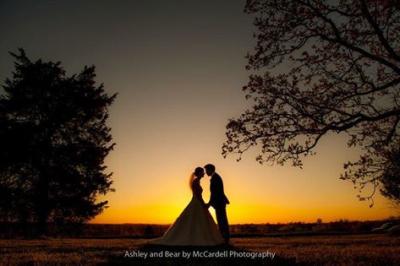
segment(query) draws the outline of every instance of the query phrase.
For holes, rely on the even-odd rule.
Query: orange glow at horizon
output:
[[[304,170],[287,166],[274,166],[258,165],[253,158],[247,158],[238,163],[233,160],[223,159],[217,160],[217,170],[221,175],[224,181],[225,191],[231,203],[227,208],[228,217],[230,224],[261,223],[314,222],[319,218],[326,222],[343,219],[352,220],[375,220],[384,219],[398,214],[388,201],[377,193],[374,207],[369,208],[368,202],[360,202],[356,197],[357,191],[348,183],[337,179],[342,170],[342,161],[357,158],[358,151],[345,148],[345,137],[341,136],[329,135],[317,150],[318,154],[305,160]],[[115,184],[117,191],[104,197],[110,200],[110,207],[92,221],[92,223],[135,223],[168,224],[173,223],[191,199],[191,193],[187,183],[190,169],[195,166],[201,166],[208,161],[195,162],[197,154],[187,153],[194,158],[188,158],[180,169],[179,164],[164,163],[160,161],[158,166],[150,167],[151,163],[139,165],[131,168],[148,175],[147,178],[137,177],[121,182],[117,179]],[[201,182],[203,189],[203,198],[207,202],[209,198],[209,177],[205,176]],[[123,168],[131,169],[130,165],[119,165]],[[214,209],[210,208],[211,213],[215,219]],[[335,145],[341,142],[344,146]],[[192,159],[195,163],[190,163]]]
[[[291,208],[287,206],[271,206],[251,204],[239,204],[232,206],[228,206],[227,209],[230,224],[238,224],[253,223],[257,224],[268,223],[310,222],[314,222],[321,217],[324,222],[337,221],[342,219],[351,220],[378,220],[387,218],[393,215],[389,210],[380,210],[366,214],[365,209],[355,210],[351,208],[340,208],[330,209],[328,214],[323,212],[323,210],[319,208],[301,209]],[[118,224],[122,223],[143,224],[172,224],[187,204],[183,203],[174,205],[153,204],[132,207],[124,209],[116,209],[112,208],[104,214],[90,222],[104,224],[102,223]],[[216,221],[214,210],[210,208],[211,213]]]

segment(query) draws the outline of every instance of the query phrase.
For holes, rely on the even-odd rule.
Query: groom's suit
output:
[[[216,215],[219,228],[220,232],[227,242],[230,236],[229,233],[229,226],[226,211],[226,204],[229,204],[229,200],[224,193],[223,182],[221,177],[216,173],[211,176],[210,183],[210,192],[211,192],[209,204],[211,206],[216,210]]]

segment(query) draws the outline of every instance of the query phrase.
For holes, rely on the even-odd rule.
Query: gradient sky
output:
[[[345,161],[357,158],[358,151],[346,149],[346,136],[332,134],[322,139],[316,155],[306,160],[303,168],[260,165],[255,161],[256,151],[247,152],[242,161],[237,163],[233,155],[223,160],[221,150],[227,120],[240,114],[247,105],[240,87],[246,83],[248,74],[245,70],[245,54],[253,47],[251,17],[243,13],[244,1],[237,0],[215,1],[79,1],[30,1],[0,0],[0,82],[10,75],[14,63],[8,53],[22,46],[32,59],[61,61],[68,74],[78,72],[85,65],[95,65],[97,69],[97,82],[104,82],[107,92],[118,92],[119,96],[111,109],[109,122],[117,146],[107,159],[107,165],[114,174],[114,192],[107,195],[110,207],[92,221],[98,223],[172,223],[191,199],[188,178],[194,168],[212,161],[224,180],[225,190],[232,204],[227,207],[230,223],[254,223],[304,221],[350,219],[379,219],[397,214],[390,203],[378,195],[373,209],[365,202],[359,202],[351,183],[338,179]],[[202,180],[205,198],[208,202],[208,177]]]

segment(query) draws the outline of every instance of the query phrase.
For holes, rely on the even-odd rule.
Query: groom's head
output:
[[[208,176],[212,176],[215,172],[215,166],[212,164],[208,164],[204,166],[205,169]]]

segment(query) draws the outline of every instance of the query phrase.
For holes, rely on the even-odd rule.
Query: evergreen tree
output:
[[[46,233],[46,225],[50,222],[83,222],[101,213],[108,201],[96,202],[97,196],[112,191],[112,173],[107,173],[104,160],[114,146],[109,128],[106,124],[108,117],[108,107],[115,101],[116,94],[108,95],[102,85],[95,86],[95,66],[85,67],[79,74],[67,76],[60,63],[38,61],[32,62],[27,56],[22,48],[18,54],[10,53],[16,59],[15,68],[11,78],[6,79],[4,87],[5,94],[0,98],[0,144],[2,148],[0,152],[0,191],[0,211],[7,214],[10,220],[38,222],[42,233]]]

